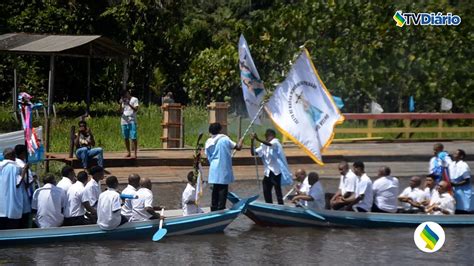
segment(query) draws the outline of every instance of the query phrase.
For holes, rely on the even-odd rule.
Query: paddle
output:
[[[307,207],[308,206],[301,205],[301,206],[305,211],[305,213],[319,220],[321,220],[325,221],[326,219],[322,216],[317,213],[313,210]]]
[[[160,220],[159,227],[158,231],[154,234],[152,240],[155,242],[159,241],[167,234],[167,230],[166,228],[162,228],[163,224],[164,217],[163,219],[164,212],[164,208],[162,208],[160,215]]]

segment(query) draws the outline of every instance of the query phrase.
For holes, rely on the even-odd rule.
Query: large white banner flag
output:
[[[321,153],[325,148],[329,146],[334,136],[334,128],[336,124],[341,124],[344,120],[332,97],[319,77],[317,72],[310,58],[309,52],[305,49],[304,51],[298,58],[284,82],[278,86],[266,106],[266,110],[275,125],[281,133],[294,142],[301,148],[318,164],[323,165]]]
[[[259,110],[265,95],[265,91],[264,87],[263,82],[260,78],[259,74],[252,59],[248,45],[243,35],[241,34],[239,42],[239,66],[241,74],[241,81],[242,85],[243,95],[247,109],[250,119],[253,119],[257,114]],[[260,125],[260,113],[254,123]]]

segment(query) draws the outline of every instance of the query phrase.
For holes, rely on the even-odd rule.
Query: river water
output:
[[[44,265],[77,264],[88,265],[92,264],[155,265],[179,264],[192,265],[215,264],[248,265],[274,264],[285,265],[306,265],[311,264],[332,265],[361,264],[378,265],[382,264],[397,265],[452,265],[457,264],[474,265],[474,247],[473,242],[474,228],[445,228],[446,242],[439,252],[428,254],[418,250],[413,241],[414,228],[372,229],[346,228],[282,228],[262,227],[254,225],[252,221],[242,215],[235,220],[223,233],[206,235],[165,237],[161,242],[155,243],[148,239],[129,241],[113,241],[58,243],[1,248],[0,253],[0,264],[37,264]],[[181,183],[167,183],[163,184],[154,184],[155,203],[171,208],[179,208],[180,195],[186,184]],[[231,190],[243,196],[248,196],[260,192],[256,181],[239,181],[232,185]],[[324,179],[322,182],[327,192],[335,191],[338,181]],[[401,179],[402,188],[407,185],[408,179]],[[210,202],[209,193],[205,193],[204,202]]]

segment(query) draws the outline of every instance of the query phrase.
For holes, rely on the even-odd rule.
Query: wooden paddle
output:
[[[158,231],[154,234],[152,240],[155,242],[159,241],[167,234],[167,230],[166,228],[162,228],[163,224],[164,216],[164,208],[162,208],[160,215],[160,220],[159,227]]]

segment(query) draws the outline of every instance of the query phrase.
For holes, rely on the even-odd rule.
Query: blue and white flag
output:
[[[241,35],[239,42],[239,66],[241,74],[241,81],[242,85],[243,95],[247,109],[250,119],[253,119],[257,114],[258,116],[254,123],[259,125],[261,124],[260,119],[261,114],[258,114],[259,109],[262,102],[266,93],[263,83],[256,68],[254,63],[247,43],[243,35]]]
[[[310,58],[309,54],[306,49],[298,58],[284,82],[278,86],[266,106],[266,110],[278,130],[285,136],[293,141],[301,148],[318,164],[323,165],[321,153],[332,142],[334,135],[334,127],[344,121],[344,118],[337,107],[332,97],[319,77],[317,72]]]

